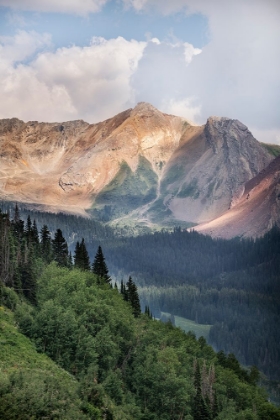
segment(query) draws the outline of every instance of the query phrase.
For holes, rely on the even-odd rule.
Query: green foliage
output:
[[[132,311],[135,317],[139,317],[141,313],[141,311],[140,302],[137,290],[137,286],[135,284],[132,280],[131,275],[126,285],[126,289],[124,293],[126,297],[126,300],[130,303],[132,307]]]
[[[119,171],[114,178],[96,197],[92,213],[98,219],[106,222],[120,216],[128,213],[134,209],[151,201],[156,197],[157,176],[153,171],[150,163],[143,156],[139,156],[139,165],[134,173],[125,161],[121,163]]]
[[[193,333],[186,334],[169,322],[165,324],[151,319],[148,308],[145,315],[140,314],[139,299],[136,286],[131,277],[125,287],[122,281],[121,294],[105,281],[100,281],[100,276],[87,270],[69,269],[69,256],[67,251],[67,264],[61,268],[56,262],[46,266],[42,251],[42,241],[31,240],[31,232],[37,229],[28,222],[25,228],[16,209],[14,219],[10,224],[8,215],[1,215],[1,231],[7,238],[6,244],[13,258],[8,258],[1,269],[1,273],[13,273],[9,278],[10,286],[15,286],[19,278],[21,287],[14,287],[18,294],[6,287],[6,278],[1,281],[1,303],[9,305],[15,312],[14,317],[8,309],[0,306],[0,372],[0,413],[3,418],[75,418],[155,420],[174,419],[235,419],[268,420],[279,419],[279,409],[268,403],[263,392],[257,388],[258,370],[253,367],[249,370],[242,368],[234,354],[215,353],[202,336],[197,341]],[[223,249],[223,257],[214,264],[208,259],[207,273],[191,259],[187,263],[196,265],[196,276],[188,272],[189,286],[182,286],[181,291],[187,290],[188,294],[181,293],[182,304],[198,301],[201,295],[210,293],[216,306],[221,296],[225,302],[221,316],[225,319],[228,306],[242,303],[245,295],[224,289],[223,283],[219,290],[204,290],[206,280],[208,287],[214,285],[220,268],[225,268],[230,262],[229,256],[240,242],[213,241],[195,234],[186,234],[177,229],[173,235],[160,234],[153,237],[161,246],[163,260],[165,250],[161,239],[169,241],[169,251],[174,249],[172,239],[176,239],[184,247],[186,238],[189,252],[193,245],[203,253],[209,244],[214,244],[214,252]],[[278,233],[273,231],[261,241],[241,243],[241,254],[236,256],[242,264],[244,249],[247,253],[246,262],[253,262],[263,249],[264,244],[268,248],[263,258],[263,268],[269,260],[268,275],[277,276],[277,255]],[[277,300],[278,286],[269,282],[264,286],[257,282],[256,289],[263,300],[260,289],[265,296],[271,289],[275,291],[272,301]],[[195,319],[204,316],[204,307],[210,300],[206,300],[195,308]],[[139,254],[147,245],[146,238],[137,238]],[[24,294],[26,284],[29,291],[34,286],[35,296]],[[150,257],[145,260],[152,267],[155,261]],[[39,249],[42,259],[34,258]],[[57,236],[64,240],[62,233],[57,230]],[[137,265],[137,259],[128,262]],[[27,336],[18,333],[18,327]],[[219,280],[226,280],[223,273]],[[191,305],[183,310],[192,310]]]
[[[75,268],[78,268],[82,270],[90,270],[90,262],[89,257],[84,240],[84,238],[83,237],[81,243],[77,242],[76,244],[74,258],[74,264]]]
[[[92,272],[100,279],[101,279],[107,283],[108,283],[112,280],[111,279],[108,273],[108,269],[105,260],[101,246],[99,245],[97,252],[95,256],[94,261],[92,265]]]
[[[69,263],[68,258],[68,246],[66,241],[64,237],[63,236],[61,229],[57,229],[55,233],[54,238],[52,241],[52,248],[54,261],[56,261],[59,266],[63,267],[67,267]]]
[[[280,146],[275,144],[261,143],[261,144],[269,153],[275,157],[279,156],[280,154]]]
[[[90,418],[84,415],[80,409],[81,401],[78,396],[78,384],[76,380],[64,371],[55,365],[49,358],[44,355],[38,354],[30,340],[19,332],[15,326],[13,313],[1,306],[0,313],[0,418],[4,420],[29,419],[34,418],[38,419],[44,418],[49,419],[54,418],[77,419]],[[28,311],[30,307],[25,306],[25,310]],[[19,299],[16,306],[20,306]]]
[[[43,272],[37,283],[37,306],[33,307],[17,300],[15,316],[20,329],[32,340],[37,349],[51,357],[55,362],[79,380],[78,389],[76,380],[54,365],[45,355],[36,353],[29,340],[17,332],[9,338],[4,324],[5,339],[1,333],[1,343],[5,341],[6,352],[1,351],[2,363],[13,365],[13,360],[18,357],[22,375],[6,376],[4,382],[0,382],[0,398],[9,418],[18,418],[18,410],[22,405],[23,418],[58,418],[129,419],[141,420],[146,419],[180,419],[211,418],[231,418],[253,418],[259,411],[269,419],[276,419],[280,410],[272,408],[255,385],[240,380],[235,359],[229,357],[232,367],[223,368],[215,354],[202,337],[197,342],[194,335],[185,333],[170,323],[164,324],[142,315],[135,319],[130,303],[124,300],[119,292],[105,283],[99,283],[97,278],[92,272],[63,268],[51,263]],[[38,363],[46,373],[26,370],[27,364],[37,369]],[[194,376],[193,363],[200,364],[200,378]],[[4,310],[4,319],[13,316]],[[25,344],[17,345],[17,336]],[[28,355],[23,346],[27,346],[32,355]],[[57,374],[62,378],[58,383]]]

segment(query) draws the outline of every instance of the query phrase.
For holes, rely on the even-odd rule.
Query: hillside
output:
[[[10,375],[10,386],[2,379],[0,397],[0,408],[3,420],[18,418],[55,418],[72,419],[77,418],[133,420],[156,419],[201,419],[202,412],[206,419],[250,418],[257,420],[280,419],[279,410],[266,401],[262,391],[255,386],[257,372],[253,368],[249,371],[242,369],[233,355],[215,354],[202,338],[197,341],[192,334],[186,334],[181,330],[151,319],[146,315],[134,318],[127,302],[123,301],[119,292],[97,282],[92,274],[76,270],[72,271],[51,265],[45,269],[38,281],[38,307],[33,307],[14,298],[13,305],[16,320],[22,332],[31,338],[38,350],[47,354],[58,364],[75,376],[80,384],[78,388],[73,387],[75,380],[57,367],[44,356],[37,354],[30,341],[21,335],[13,325],[12,316],[7,309],[2,307],[1,324],[1,351],[4,347],[6,352],[1,364],[6,369],[22,373]],[[8,289],[3,289],[2,303],[14,294]],[[68,393],[66,399],[60,400],[64,392]],[[23,353],[23,360],[19,361],[19,351]],[[56,412],[52,413],[52,407],[56,408]],[[79,406],[82,412],[78,413]]]
[[[86,418],[80,408],[82,402],[77,393],[78,387],[78,383],[76,379],[57,365],[49,358],[45,355],[37,352],[34,344],[25,336],[19,331],[13,312],[5,306],[0,306],[0,350],[1,354],[0,363],[0,418],[4,420],[11,419],[50,418],[77,418],[82,419]],[[21,306],[20,300],[16,294],[10,289],[1,290],[1,304],[5,304],[9,306],[14,310]]]
[[[196,339],[193,333],[185,334],[182,330],[174,328],[170,322],[166,324],[153,320],[148,307],[141,315],[137,287],[131,278],[122,282],[120,290],[110,285],[101,248],[95,256],[92,267],[83,240],[76,243],[73,260],[60,228],[56,230],[53,240],[46,224],[38,235],[37,223],[28,217],[26,223],[22,222],[17,206],[12,220],[8,214],[0,213],[0,303],[3,311],[1,316],[0,343],[4,366],[4,377],[0,385],[0,404],[4,420],[19,418],[84,418],[120,420],[168,419],[211,420],[215,418],[224,420],[250,418],[254,420],[279,419],[279,410],[268,402],[263,392],[256,385],[260,374],[255,366],[242,368],[232,352],[220,352],[216,354],[203,338]],[[257,308],[265,304],[269,310],[273,309],[279,293],[274,279],[279,261],[273,247],[266,246],[279,242],[279,233],[275,229],[253,247],[249,241],[242,244],[247,250],[251,247],[252,251],[248,262],[253,262],[264,245],[268,251],[265,258],[275,257],[275,263],[269,264],[265,273],[270,275],[270,281],[258,282],[255,296],[250,282],[244,290],[237,291],[244,279],[228,278],[229,291],[222,287],[220,297],[214,289],[217,280],[208,276],[215,266],[210,266],[204,276],[205,284],[209,283],[210,289],[205,293],[203,281],[196,282],[197,292],[191,284],[185,288],[178,288],[181,298],[185,298],[187,289],[192,289],[191,297],[200,298],[209,295],[217,305],[218,301],[226,302],[227,312],[223,312],[224,323],[210,327],[209,336],[215,334],[217,339],[221,338],[219,327],[226,333],[229,320],[225,315],[233,310],[237,301],[244,305],[248,313],[247,302],[258,297]],[[187,239],[191,250],[193,237],[199,238],[198,247],[202,253],[214,240],[195,233],[182,232],[178,229],[173,236],[178,239]],[[270,340],[264,350],[259,342],[256,347],[260,351],[265,350],[265,361],[276,371],[277,348]],[[238,245],[237,241],[222,241],[223,258],[218,258],[218,268],[233,263],[227,258]],[[243,318],[243,328],[237,339],[245,333],[251,342],[248,326],[255,328],[255,323],[248,324],[249,318],[245,311]],[[36,357],[35,349],[49,357],[70,375],[48,364],[50,359]],[[255,317],[254,310],[250,314],[258,323],[258,329],[269,321],[264,311],[262,323]],[[163,232],[153,236],[155,241],[161,236],[169,241],[173,235]],[[204,271],[204,261],[200,257],[197,263],[190,252],[193,263]],[[246,264],[244,249],[240,249],[239,259]],[[30,373],[29,369],[38,368],[41,373],[39,380],[34,371]],[[22,335],[18,335],[18,329],[32,341],[33,346]],[[45,374],[45,365],[51,376],[51,384]],[[169,303],[177,299],[173,289]],[[69,393],[67,378],[74,384]],[[184,305],[188,310],[192,308],[186,300]],[[274,320],[270,328],[276,328],[278,323]],[[217,247],[210,247],[211,252],[217,253]],[[198,312],[199,318],[210,314]],[[56,379],[58,374],[61,380],[58,386]],[[274,300],[265,301],[270,294]],[[137,269],[137,261],[130,260]],[[24,354],[17,364],[20,353]],[[14,316],[5,308],[13,310]],[[273,332],[270,337],[278,338]],[[143,237],[132,239],[142,241]],[[143,252],[143,246],[137,250]],[[224,274],[219,280],[225,280]],[[70,397],[73,404],[68,403]]]

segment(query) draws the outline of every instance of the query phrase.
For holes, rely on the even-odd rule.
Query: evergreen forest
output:
[[[118,236],[110,229],[90,220],[61,215],[62,225],[45,223],[54,220],[54,215],[42,214],[41,220],[31,212],[23,218],[17,205],[10,214],[3,209],[0,215],[0,419],[132,419],[151,420],[180,419],[261,420],[280,419],[280,409],[269,402],[265,391],[258,386],[261,377],[259,369],[274,380],[279,380],[279,295],[280,233],[276,227],[261,239],[216,240],[177,228],[172,232],[161,232],[130,238]],[[202,324],[210,324],[209,341],[219,353],[214,351],[202,336],[198,340],[192,332],[186,333],[169,322],[158,322],[163,312],[179,315]]]

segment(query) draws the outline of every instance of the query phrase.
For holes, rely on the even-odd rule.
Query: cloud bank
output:
[[[130,77],[134,72],[146,46],[146,42],[127,41],[123,38],[108,40],[101,38],[93,38],[90,45],[86,47],[77,47],[61,48],[54,52],[45,51],[44,49],[49,43],[49,37],[22,31],[13,38],[0,39],[2,46],[0,51],[6,59],[0,68],[0,92],[1,96],[0,109],[0,117],[17,117],[24,120],[57,121],[73,119],[84,119],[90,122],[96,122],[112,116],[134,103],[133,90],[130,85]],[[35,57],[25,64],[17,61],[25,59],[34,54],[37,50]]]
[[[95,122],[111,116],[141,101],[150,102],[163,111],[180,115],[197,123],[204,123],[210,115],[226,116],[238,119],[268,142],[280,142],[280,121],[279,117],[280,101],[280,80],[279,76],[280,60],[280,4],[278,0],[210,0],[160,0],[123,0],[124,6],[138,13],[160,13],[164,15],[178,12],[185,14],[201,13],[208,18],[209,43],[200,50],[185,40],[151,38],[142,42],[120,38],[112,39],[94,38],[89,46],[81,47],[74,46],[52,51],[50,36],[21,31],[12,38],[0,38],[0,52],[3,59],[0,63],[0,92],[2,100],[0,106],[0,117],[13,117],[53,121],[82,118],[90,122]],[[0,4],[31,10],[68,12],[84,14],[99,11],[107,0],[76,0],[56,2],[52,1],[18,0],[0,0]]]

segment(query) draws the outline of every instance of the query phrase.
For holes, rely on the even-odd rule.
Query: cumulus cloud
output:
[[[86,15],[89,13],[95,13],[99,11],[102,7],[108,0],[47,0],[0,0],[0,6],[3,6],[15,9],[16,10],[25,10],[41,12],[53,12],[73,14],[82,15]]]
[[[200,118],[196,117],[198,122],[203,123],[209,115],[220,115],[239,119],[250,127],[255,127],[261,130],[275,129],[280,128],[279,112],[280,106],[280,80],[279,76],[280,60],[280,28],[279,24],[280,12],[280,4],[278,0],[237,0],[233,1],[209,0],[163,0],[159,2],[155,0],[124,0],[125,5],[133,7],[139,12],[148,12],[153,8],[164,14],[173,13],[180,11],[188,14],[200,13],[208,17],[209,31],[209,42],[195,58],[191,52],[189,64],[184,71],[180,71],[180,93],[174,88],[173,101],[180,101],[195,97],[200,105]],[[163,58],[159,60],[159,66],[154,61],[152,72],[155,74],[161,72],[163,67],[174,67],[170,62],[171,57],[167,54],[165,64]],[[153,92],[156,99],[155,105],[159,105],[157,92]],[[177,69],[181,68],[181,63],[178,56],[177,63]],[[175,77],[175,72],[171,70],[170,77]],[[171,84],[168,79],[167,85]],[[153,96],[151,91],[149,97]]]
[[[175,110],[175,103],[180,104],[180,110],[184,102],[184,110],[188,104],[193,103],[193,99],[186,99],[182,87],[182,83],[186,77],[187,66],[195,55],[199,54],[201,50],[195,48],[190,44],[177,41],[175,43],[165,42],[156,43],[154,42],[149,42],[146,47],[135,71],[131,79],[131,83],[135,93],[136,102],[145,101],[153,104],[160,109],[162,109],[166,112],[170,112],[172,103]],[[198,115],[198,108],[196,107],[196,111],[191,113],[191,118],[194,119],[194,115]]]
[[[108,40],[101,38],[93,38],[91,44],[86,47],[79,47],[61,48],[54,52],[41,51],[26,64],[15,62],[19,59],[25,59],[28,55],[33,55],[35,50],[42,47],[41,43],[50,41],[48,37],[41,39],[39,35],[34,33],[30,34],[21,31],[20,38],[25,38],[28,48],[24,48],[25,56],[20,56],[18,45],[18,36],[8,39],[8,43],[1,43],[7,58],[5,66],[0,67],[0,92],[1,96],[0,111],[0,117],[18,117],[25,120],[36,119],[43,121],[57,121],[82,118],[90,122],[96,122],[112,116],[134,103],[134,92],[130,84],[130,77],[134,72],[146,46],[145,42],[128,41],[120,37],[116,39]]]
[[[16,62],[20,62],[28,58],[33,54],[39,50],[45,47],[49,47],[51,44],[51,38],[49,34],[38,34],[33,31],[29,33],[20,29],[15,36],[0,36],[0,47],[1,61],[2,67],[4,63],[8,66]]]
[[[147,42],[128,41],[123,38],[111,39],[94,38],[89,46],[62,48],[53,52],[46,52],[51,41],[47,35],[41,36],[23,31],[12,38],[0,38],[0,51],[2,58],[0,65],[0,92],[2,99],[0,106],[0,116],[18,116],[24,119],[55,120],[82,118],[91,122],[106,118],[141,101],[150,102],[163,111],[180,115],[203,124],[210,115],[226,116],[239,119],[267,141],[274,142],[280,127],[279,113],[280,105],[280,80],[279,76],[280,60],[280,28],[279,24],[280,10],[279,0],[210,0],[160,0],[122,0],[126,7],[132,7],[139,13],[155,12],[165,14],[181,12],[186,14],[201,13],[208,18],[209,43],[200,50],[186,41],[173,38],[169,41],[149,36]],[[27,0],[0,0],[0,4],[25,9],[45,11],[49,10],[83,14],[99,10],[107,0],[65,0],[60,2]]]

